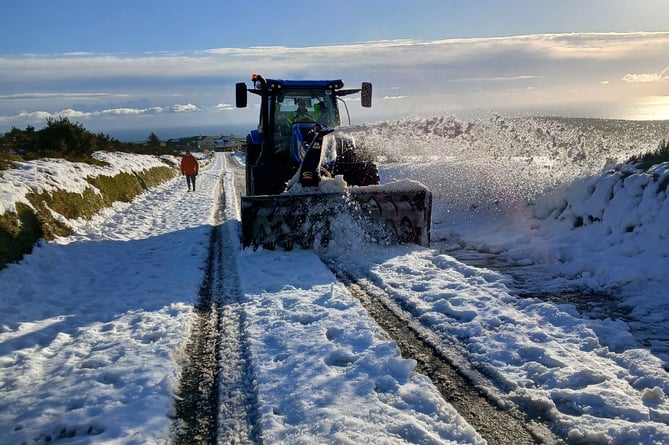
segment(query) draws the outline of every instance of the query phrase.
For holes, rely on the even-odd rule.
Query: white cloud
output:
[[[146,109],[126,108],[117,108],[111,109],[102,110],[101,114],[114,115],[137,115],[146,113],[147,111]]]
[[[295,72],[306,70],[312,72],[331,72],[334,63],[343,68],[333,76],[340,77],[347,67],[363,68],[369,66],[429,68],[435,64],[446,66],[455,61],[470,61],[487,60],[506,66],[504,59],[509,56],[516,57],[515,63],[540,59],[562,60],[583,59],[609,60],[634,54],[655,53],[669,46],[669,33],[631,33],[627,34],[583,34],[537,35],[493,38],[452,39],[427,42],[396,40],[333,46],[292,48],[280,46],[243,48],[223,48],[180,54],[151,54],[134,57],[119,55],[71,55],[37,56],[0,59],[0,80],[12,83],[18,80],[40,79],[53,81],[70,80],[79,78],[107,80],[112,79],[176,79],[188,77],[204,77],[221,78],[221,73],[247,80],[251,74],[249,66],[256,71]],[[514,76],[476,76],[483,78],[488,77],[511,78],[526,75],[522,73]],[[488,70],[494,66],[476,67]]]
[[[162,119],[173,114],[196,113],[213,121],[221,118],[208,115],[234,108],[234,82],[249,81],[253,71],[277,78],[342,78],[349,87],[364,81],[373,81],[375,92],[393,113],[411,113],[422,104],[429,104],[428,109],[435,110],[439,107],[462,108],[514,104],[596,100],[599,95],[612,99],[629,96],[623,89],[634,83],[646,83],[646,95],[660,94],[660,80],[667,80],[667,69],[657,74],[657,60],[663,60],[669,52],[669,33],[624,33],[535,35],[490,38],[452,39],[432,41],[392,40],[320,47],[284,47],[220,48],[178,53],[155,53],[140,55],[82,53],[0,58],[0,82],[3,86],[0,103],[0,132],[10,125],[22,126],[44,117],[61,115],[88,120],[140,116]],[[247,118],[251,113],[237,110],[225,119]],[[621,79],[625,81],[605,84],[606,79]],[[371,111],[385,111],[380,104]]]
[[[72,109],[67,109],[60,112],[59,116],[76,119],[77,118],[86,117],[90,117],[91,113],[84,112]]]
[[[177,113],[192,112],[196,112],[201,110],[197,107],[197,106],[190,103],[186,104],[179,104],[173,105],[171,106],[171,110]]]
[[[669,67],[667,67],[659,73],[633,74],[626,74],[623,78],[624,82],[635,83],[651,83],[664,81],[669,79]]]
[[[22,112],[17,115],[17,118],[21,119],[34,120],[44,120],[48,118],[53,117],[50,113],[43,111],[35,111],[33,112]]]
[[[649,74],[626,74],[623,78],[624,82],[635,83],[644,83],[657,82],[663,80],[663,78],[660,74],[656,73],[651,73]]]

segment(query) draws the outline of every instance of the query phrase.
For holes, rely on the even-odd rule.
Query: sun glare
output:
[[[634,120],[669,120],[669,96],[652,96],[643,98],[631,105],[629,112],[629,119]]]

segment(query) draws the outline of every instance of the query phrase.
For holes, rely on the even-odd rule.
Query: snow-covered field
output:
[[[669,179],[669,165],[659,165],[651,172],[599,170],[643,146],[630,147],[629,128],[617,132],[575,131],[563,123],[494,122],[487,130],[454,131],[454,121],[426,122],[422,133],[395,123],[393,147],[411,145],[412,163],[396,153],[387,156],[399,162],[382,166],[383,180],[409,178],[423,181],[435,193],[432,248],[333,245],[326,255],[346,264],[351,271],[369,278],[418,316],[423,326],[449,341],[460,340],[465,355],[514,401],[546,419],[560,436],[571,443],[653,444],[669,442],[668,317],[669,203],[664,185]],[[219,154],[199,175],[198,192],[188,193],[181,177],[140,196],[131,204],[118,204],[88,221],[71,221],[76,235],[37,247],[32,254],[0,271],[0,443],[165,443],[170,436],[175,385],[203,274],[216,203],[225,187],[230,231],[238,230],[229,161]],[[234,251],[228,253],[236,257],[258,403],[259,429],[264,443],[484,443],[478,434],[441,398],[428,379],[412,371],[416,362],[405,358],[313,251]],[[75,189],[85,167],[51,161],[4,174],[0,184],[1,206],[10,209],[25,181],[63,183]],[[605,295],[630,308],[624,320],[617,313],[589,315],[570,304],[520,294],[544,292]],[[497,271],[464,264],[448,253],[464,247],[492,253],[519,269],[524,286]],[[380,143],[378,133],[367,131],[366,144]],[[127,162],[110,156],[108,162]]]

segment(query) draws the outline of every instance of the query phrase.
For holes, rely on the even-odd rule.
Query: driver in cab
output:
[[[303,123],[316,122],[316,120],[307,108],[307,103],[305,99],[301,98],[297,100],[298,108],[293,112],[289,116],[289,122],[293,123]]]

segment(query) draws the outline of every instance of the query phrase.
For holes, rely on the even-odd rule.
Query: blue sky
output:
[[[207,0],[182,1],[168,0],[10,0],[3,2],[3,25],[0,31],[0,54],[80,52],[140,52],[198,50],[222,47],[330,45],[393,39],[437,40],[450,38],[495,37],[542,33],[660,31],[666,30],[669,7],[665,0],[485,0],[339,0],[332,2],[319,2]]]
[[[247,80],[253,71],[272,77],[341,77],[349,87],[368,80],[375,84],[374,110],[351,110],[360,120],[429,113],[452,113],[464,109],[486,109],[581,108],[584,115],[612,114],[609,102],[616,101],[622,117],[669,118],[669,36],[666,32],[669,3],[664,0],[529,0],[339,1],[330,3],[212,1],[136,0],[99,1],[87,0],[9,0],[3,3],[3,19],[0,35],[0,132],[30,124],[40,128],[47,117],[65,115],[93,130],[113,135],[130,126],[150,133],[153,129],[195,126],[225,129],[253,119],[254,109],[236,110],[231,107],[234,82]]]

